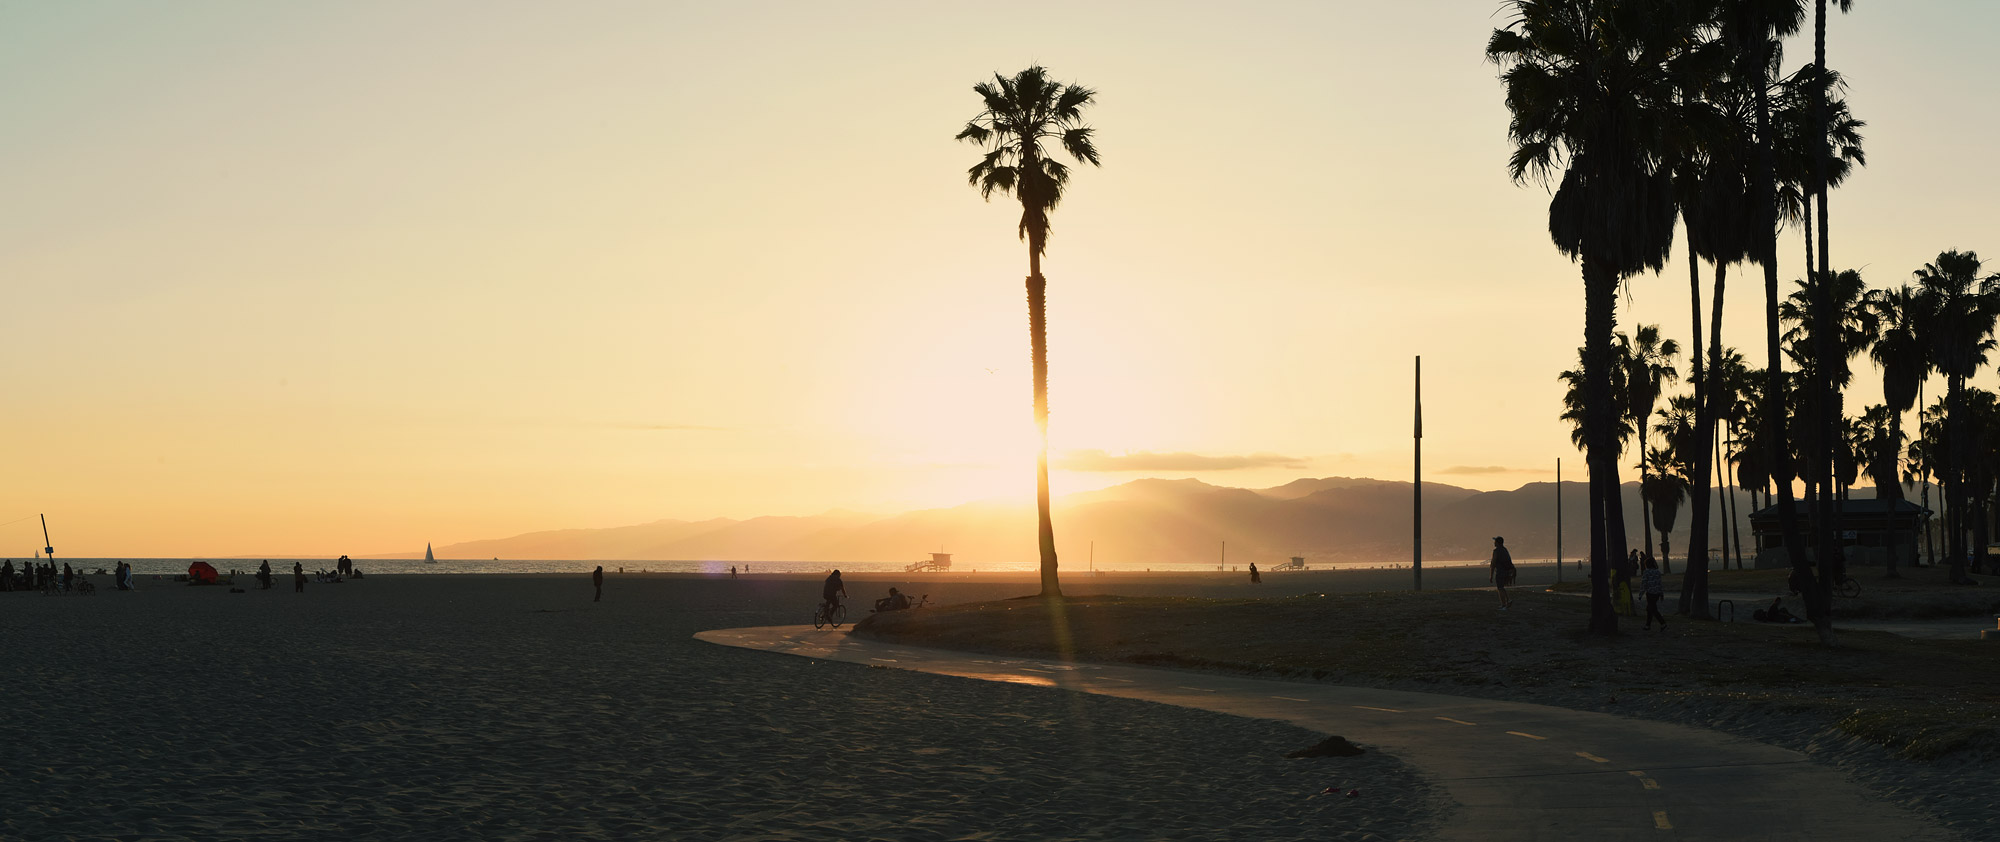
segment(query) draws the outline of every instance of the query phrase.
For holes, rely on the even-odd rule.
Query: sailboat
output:
[[[431,546],[428,542],[424,559],[424,563],[429,564],[433,564],[437,563],[434,557]]]

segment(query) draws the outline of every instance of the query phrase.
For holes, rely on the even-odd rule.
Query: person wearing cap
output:
[[[1494,548],[1490,561],[1489,581],[1496,584],[1501,604],[1501,610],[1505,610],[1511,606],[1511,600],[1505,589],[1514,581],[1516,571],[1509,552],[1504,545],[1504,537],[1494,536]]]

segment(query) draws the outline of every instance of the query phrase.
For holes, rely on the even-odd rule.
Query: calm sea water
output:
[[[365,574],[410,574],[588,573],[601,564],[608,571],[728,574],[732,566],[753,573],[823,573],[836,568],[849,572],[889,573],[907,571],[910,562],[738,561],[680,560],[635,561],[561,560],[438,559],[434,564],[412,559],[379,560],[359,559],[353,563]],[[88,571],[111,570],[119,560],[131,563],[137,576],[184,574],[193,561],[206,561],[225,574],[232,569],[253,572],[261,559],[226,558],[60,558],[56,560]],[[1096,569],[1131,572],[1146,570],[1190,573],[1216,570],[1213,564],[1162,564],[1148,566],[1136,564],[1100,564]],[[1025,572],[1039,569],[1035,562],[977,563],[958,560],[953,572]],[[273,572],[289,575],[294,560],[303,563],[307,572],[335,567],[335,559],[298,559],[271,557]],[[1308,562],[1311,569],[1388,567],[1392,564]],[[1426,566],[1449,567],[1486,564],[1483,560],[1426,560]],[[1065,571],[1083,569],[1065,562]],[[1521,563],[1534,563],[1533,559],[1516,559]],[[1241,565],[1231,565],[1237,571],[1248,569]],[[14,558],[17,568],[24,560]]]

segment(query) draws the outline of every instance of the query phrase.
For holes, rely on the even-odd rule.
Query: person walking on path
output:
[[[1253,561],[1249,566],[1250,581],[1254,584],[1261,583],[1261,577],[1257,567]]]
[[[594,602],[601,601],[602,590],[604,578],[603,566],[599,565],[595,569],[592,576],[595,592]]]
[[[1667,622],[1658,607],[1664,591],[1661,572],[1658,564],[1648,553],[1643,562],[1644,568],[1641,575],[1642,587],[1646,600],[1645,629],[1650,630],[1653,622],[1657,618],[1662,631]]]
[[[303,569],[302,562],[295,561],[294,568],[294,575],[295,593],[303,593],[305,589],[306,575]]]
[[[1494,549],[1490,561],[1489,581],[1496,584],[1501,604],[1501,611],[1511,607],[1511,599],[1505,590],[1515,580],[1516,570],[1509,551],[1504,545],[1504,537],[1496,536],[1494,540]]]

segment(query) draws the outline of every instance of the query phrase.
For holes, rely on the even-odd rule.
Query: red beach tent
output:
[[[213,584],[217,582],[219,573],[213,566],[204,561],[196,561],[191,564],[188,570],[190,580],[206,584]]]

